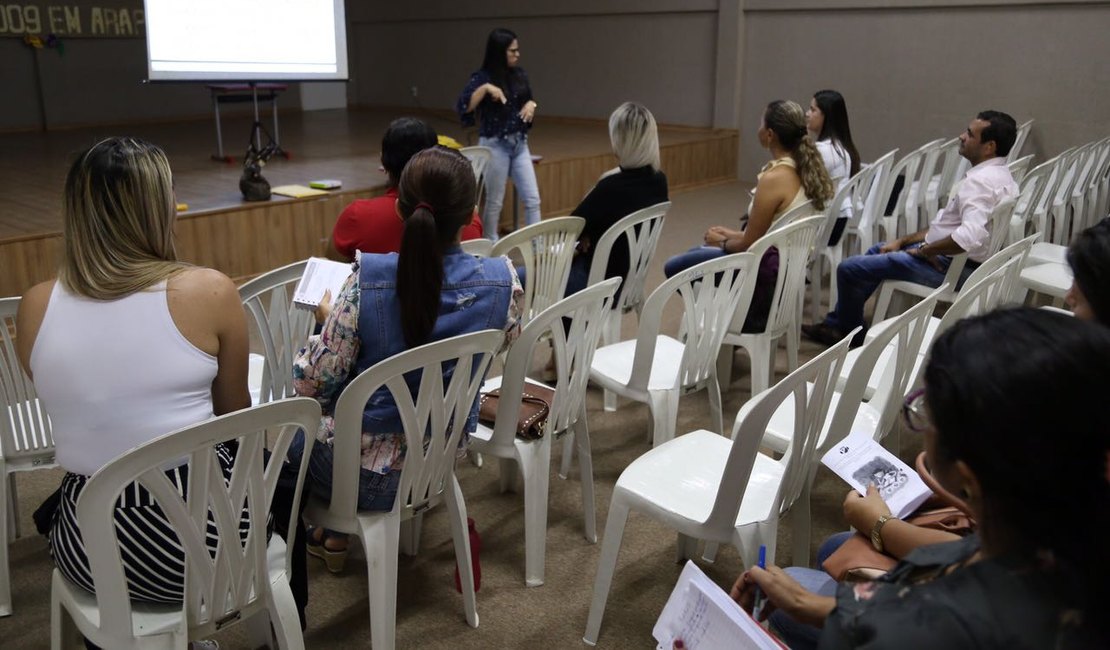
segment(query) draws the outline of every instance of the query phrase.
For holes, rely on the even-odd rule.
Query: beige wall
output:
[[[1110,3],[949,2],[910,0],[883,3],[865,0],[748,0],[745,5],[743,69],[740,110],[741,148],[740,177],[751,178],[767,155],[754,144],[762,108],[770,100],[783,97],[805,102],[820,88],[836,88],[846,96],[855,140],[864,159],[873,159],[893,147],[912,148],[933,138],[957,135],[978,110],[993,108],[1011,113],[1019,121],[1037,119],[1025,151],[1043,159],[1065,148],[1110,134]],[[870,8],[881,3],[903,7]]]

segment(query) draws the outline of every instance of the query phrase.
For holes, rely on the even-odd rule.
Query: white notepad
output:
[[[330,290],[333,300],[337,297],[342,286],[352,272],[351,264],[338,262],[315,257],[309,259],[304,272],[294,292],[293,301],[298,307],[309,309],[315,309],[320,303],[326,291]]]
[[[689,650],[713,650],[719,648],[742,650],[781,650],[786,647],[772,636],[691,561],[687,562],[653,630],[653,635],[658,643],[657,650],[672,650],[674,639],[681,639]]]
[[[894,515],[900,519],[912,513],[932,495],[932,491],[926,486],[916,471],[884,448],[867,433],[854,432],[822,456],[822,463],[862,494],[866,495],[868,483],[874,483],[883,499]]]

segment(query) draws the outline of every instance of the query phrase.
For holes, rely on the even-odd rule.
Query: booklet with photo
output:
[[[854,432],[827,452],[821,462],[862,494],[866,495],[868,485],[874,483],[881,496],[895,517],[901,519],[914,512],[932,493],[915,470],[884,448],[867,433]]]
[[[337,296],[345,281],[352,273],[351,263],[343,263],[314,257],[309,259],[301,278],[294,291],[293,298],[293,303],[302,308],[314,310],[320,303],[326,291],[331,290],[332,300]]]
[[[658,643],[657,650],[672,650],[675,639],[681,639],[688,650],[727,648],[750,650],[781,650],[786,647],[759,624],[691,561],[687,562],[652,632]]]

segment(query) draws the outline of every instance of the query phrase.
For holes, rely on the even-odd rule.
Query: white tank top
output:
[[[169,312],[165,282],[117,300],[103,301],[72,295],[58,281],[55,285],[29,361],[36,390],[51,418],[57,463],[68,471],[89,476],[115,457],[145,442],[182,427],[213,417],[211,386],[217,372],[217,359],[191,344],[176,327]]]

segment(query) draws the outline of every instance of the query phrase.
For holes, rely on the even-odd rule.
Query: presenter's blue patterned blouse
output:
[[[494,138],[520,133],[525,135],[531,127],[531,123],[525,122],[520,118],[519,113],[526,103],[533,100],[532,93],[527,75],[522,68],[516,67],[510,77],[509,88],[502,88],[506,95],[507,103],[501,103],[486,95],[473,112],[466,112],[471,96],[481,86],[492,81],[489,73],[483,69],[474,72],[457,100],[456,109],[464,126],[474,126],[477,113],[480,136]]]

